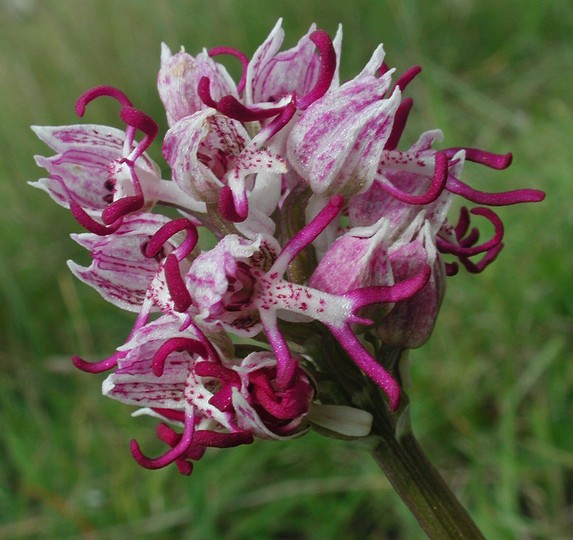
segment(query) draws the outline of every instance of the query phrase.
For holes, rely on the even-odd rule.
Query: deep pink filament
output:
[[[144,134],[144,138],[138,145],[134,152],[129,156],[132,161],[135,161],[151,144],[157,135],[159,129],[157,123],[150,117],[136,108],[124,106],[120,111],[120,118],[129,126],[140,131]]]
[[[179,337],[174,337],[169,339],[161,345],[154,355],[152,362],[152,369],[155,375],[159,377],[163,375],[166,360],[168,356],[174,352],[187,352],[192,355],[198,355],[205,358],[207,357],[207,353],[203,344],[196,340],[191,338]]]
[[[102,96],[106,96],[114,98],[123,106],[131,107],[132,105],[128,97],[120,90],[114,87],[102,85],[103,86],[97,86],[90,89],[85,92],[76,100],[75,109],[77,116],[82,117],[85,113],[85,109],[88,104],[95,99]]]
[[[502,170],[510,166],[512,161],[512,153],[502,154],[497,154],[478,149],[465,147],[456,147],[454,148],[450,148],[443,150],[450,159],[460,150],[464,150],[466,160],[478,163],[497,170]]]
[[[176,234],[182,231],[186,231],[186,237],[182,244],[173,251],[179,261],[183,260],[194,248],[198,239],[198,233],[194,224],[189,220],[185,218],[181,218],[170,221],[157,230],[157,232],[152,236],[147,244],[145,251],[145,256],[149,258],[155,257],[161,250],[166,242],[172,238]]]
[[[482,216],[489,220],[494,227],[494,235],[491,239],[484,243],[479,245],[473,245],[479,240],[479,234],[475,228],[468,237],[458,236],[458,245],[453,244],[437,236],[437,246],[442,253],[446,253],[468,257],[485,252],[497,247],[502,242],[504,231],[503,224],[501,220],[491,209],[479,207],[471,210],[471,214]],[[463,227],[459,229],[460,231],[467,232],[468,227],[465,223],[466,219],[462,210],[461,222],[463,220]],[[456,236],[459,230],[455,228]]]
[[[81,357],[74,355],[72,358],[72,362],[75,367],[87,373],[101,373],[109,370],[117,366],[118,360],[124,357],[127,353],[121,353],[117,352],[105,360],[94,362],[84,361]]]
[[[224,54],[230,55],[240,60],[242,65],[242,72],[240,80],[237,86],[237,90],[239,94],[243,91],[246,83],[246,74],[249,61],[246,55],[241,51],[237,49],[230,47],[221,46],[212,48],[208,52],[209,56],[211,57],[219,55]]]
[[[359,368],[368,376],[385,392],[389,399],[391,409],[396,410],[399,404],[401,391],[398,383],[386,369],[373,358],[356,337],[348,325],[344,325],[342,328],[329,326],[327,325],[330,331],[339,342]]]
[[[427,283],[431,275],[431,266],[425,265],[421,272],[412,277],[389,286],[376,286],[360,288],[355,289],[343,295],[353,301],[353,312],[362,307],[379,303],[393,303],[405,300],[411,297],[422,289]]]
[[[310,34],[310,39],[316,46],[320,54],[320,63],[318,80],[315,85],[308,93],[297,100],[296,105],[298,109],[303,110],[307,108],[312,103],[324,96],[330,87],[336,70],[337,61],[335,52],[332,41],[328,34],[325,31],[317,30]]]
[[[421,67],[416,65],[410,68],[400,76],[395,85],[394,88],[399,88],[402,92],[412,80],[422,71]]]
[[[337,216],[344,205],[344,198],[340,195],[333,195],[323,209],[317,215],[313,220],[292,237],[282,250],[269,273],[276,271],[283,273],[288,265],[304,248],[314,241]]]
[[[132,440],[130,444],[131,451],[134,458],[142,467],[149,469],[158,469],[166,466],[173,462],[183,455],[189,449],[193,442],[195,419],[194,411],[192,411],[185,416],[185,423],[183,435],[176,445],[160,457],[155,459],[151,459],[144,456],[140,449],[139,445],[136,440]]]
[[[476,190],[449,174],[446,185],[446,189],[451,192],[459,195],[472,202],[489,206],[504,206],[529,202],[537,202],[542,201],[545,197],[545,193],[539,190],[531,189],[522,189],[509,191],[505,192],[491,193]]]
[[[192,302],[191,297],[181,273],[178,258],[173,252],[165,258],[164,269],[166,284],[173,302],[175,311],[182,313],[186,311],[191,306]]]
[[[403,99],[398,108],[394,117],[394,121],[390,135],[384,147],[385,150],[395,150],[397,147],[406,125],[410,113],[414,103],[412,99],[408,97]]]
[[[111,225],[107,226],[95,220],[77,203],[75,201],[71,200],[69,204],[71,213],[78,223],[90,232],[99,236],[105,236],[113,233],[117,231],[121,225],[121,221],[116,221]]]
[[[399,189],[393,185],[385,182],[380,182],[380,186],[388,193],[400,201],[412,205],[426,205],[436,200],[447,185],[448,175],[448,159],[444,153],[440,151],[435,154],[435,166],[432,181],[427,191],[421,195],[415,195],[409,194]]]

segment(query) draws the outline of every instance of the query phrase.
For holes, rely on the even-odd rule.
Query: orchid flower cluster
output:
[[[254,438],[282,440],[301,435],[314,424],[347,437],[365,437],[370,431],[371,413],[331,402],[318,381],[330,378],[307,349],[299,328],[318,329],[337,343],[345,358],[381,389],[391,411],[400,408],[401,383],[379,354],[383,347],[400,351],[421,346],[431,334],[444,292],[446,277],[456,273],[460,265],[473,274],[486,268],[503,248],[503,224],[491,207],[542,200],[543,192],[527,189],[498,193],[481,192],[460,179],[466,159],[497,170],[508,167],[512,158],[468,147],[433,148],[443,138],[440,130],[425,131],[411,147],[398,149],[414,101],[402,94],[421,69],[415,66],[396,78],[379,45],[362,71],[348,82],[339,82],[342,30],[333,38],[313,25],[293,48],[280,51],[284,35],[280,20],[251,59],[236,49],[221,46],[194,56],[163,46],[157,86],[170,126],[162,141],[162,152],[171,174],[167,180],[147,151],[158,136],[158,125],[118,89],[103,85],[84,92],[75,105],[81,118],[90,102],[105,96],[117,101],[123,129],[93,124],[33,128],[56,155],[36,158],[49,175],[34,183],[70,212],[87,231],[71,237],[92,254],[89,268],[69,261],[71,271],[115,306],[138,314],[128,340],[107,358],[93,363],[74,356],[74,365],[89,373],[111,372],[103,382],[103,393],[162,420],[156,434],[168,447],[163,456],[148,458],[135,440],[130,444],[133,457],[144,467],[154,469],[173,463],[186,475],[209,447],[230,447],[252,442]],[[242,65],[242,75],[237,85],[216,57],[229,55]],[[476,205],[451,222],[446,215],[456,195]],[[473,219],[492,224],[492,236],[483,241]]]

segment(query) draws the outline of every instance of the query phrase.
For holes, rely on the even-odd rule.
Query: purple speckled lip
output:
[[[192,56],[182,50],[174,54],[163,44],[157,85],[170,127],[160,142],[171,177],[163,180],[160,168],[146,152],[159,136],[158,124],[135,106],[120,89],[99,85],[79,96],[75,112],[83,118],[90,102],[103,96],[116,100],[124,130],[93,124],[33,128],[56,155],[35,159],[49,174],[32,185],[44,190],[88,231],[72,237],[92,254],[89,268],[69,261],[71,271],[115,306],[138,314],[126,342],[107,358],[94,363],[75,356],[72,363],[88,373],[110,372],[103,384],[103,393],[162,420],[156,434],[169,448],[156,459],[145,456],[136,440],[131,442],[132,456],[144,468],[157,469],[173,463],[186,475],[209,447],[222,448],[251,443],[256,438],[283,440],[303,434],[323,415],[330,431],[368,435],[367,412],[352,413],[329,394],[329,384],[340,384],[338,374],[326,372],[318,350],[306,350],[308,332],[333,340],[345,354],[338,362],[353,364],[385,394],[392,412],[401,407],[401,384],[394,365],[383,356],[389,348],[399,352],[421,346],[431,335],[445,290],[446,279],[463,267],[471,273],[481,272],[496,259],[504,244],[503,222],[490,207],[540,201],[545,193],[531,188],[491,193],[476,188],[461,179],[466,160],[500,171],[510,166],[512,154],[497,154],[470,147],[432,148],[443,137],[440,130],[425,131],[410,148],[399,148],[414,102],[403,95],[422,69],[415,65],[392,82],[395,72],[385,64],[383,46],[377,47],[363,70],[343,84],[339,81],[342,29],[333,38],[313,25],[294,47],[281,51],[284,34],[280,20],[252,57],[225,45]],[[243,70],[237,85],[216,58],[226,54],[240,61]],[[448,210],[456,196],[482,206],[462,208],[455,224],[448,222]],[[471,219],[493,226],[493,235],[484,240]],[[348,429],[350,418],[360,419],[360,429]],[[237,337],[246,340],[247,345],[236,346]]]

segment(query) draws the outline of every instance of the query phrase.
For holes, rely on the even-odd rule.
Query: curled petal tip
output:
[[[72,356],[72,362],[75,367],[85,372],[90,373],[101,373],[109,370],[113,368],[117,365],[117,358],[114,356],[99,362],[89,362],[84,360],[78,356]]]
[[[198,238],[198,233],[194,224],[188,218],[180,218],[168,222],[155,232],[150,239],[146,246],[144,253],[146,257],[151,258],[156,257],[160,252],[166,242],[179,232],[185,231],[187,235],[184,242],[173,252],[179,261],[189,255],[196,245]]]
[[[116,88],[111,86],[101,85],[102,86],[97,86],[90,89],[85,92],[76,100],[75,107],[76,114],[80,117],[84,115],[86,106],[92,101],[98,97],[102,96],[106,96],[114,98],[123,106],[131,107],[131,102],[123,92]]]
[[[322,97],[329,89],[336,71],[337,62],[335,50],[330,36],[324,30],[316,30],[309,35],[310,39],[316,46],[320,54],[320,65],[318,79],[314,87],[308,93],[297,100],[297,108],[304,110],[311,104]]]
[[[217,108],[217,103],[213,99],[210,92],[210,79],[204,75],[199,81],[197,88],[197,93],[205,105],[212,108]]]
[[[143,195],[135,195],[137,196],[125,197],[117,200],[110,204],[102,213],[102,220],[104,224],[109,226],[113,224],[122,217],[130,213],[138,211],[144,206],[145,202]]]
[[[102,224],[93,219],[79,204],[74,201],[70,201],[70,210],[73,216],[78,222],[81,225],[90,232],[99,236],[107,236],[117,231],[121,225],[121,220],[114,220],[113,224],[109,225]]]
[[[152,139],[156,137],[159,128],[157,123],[150,117],[138,109],[131,106],[123,106],[120,111],[120,117],[127,125],[139,130]]]
[[[173,301],[175,311],[182,313],[187,311],[192,303],[191,297],[181,273],[179,265],[179,261],[175,255],[172,252],[167,258],[165,262],[165,278],[168,290]]]
[[[164,463],[163,460],[153,460],[148,458],[142,453],[138,443],[134,438],[130,442],[130,450],[135,461],[141,466],[147,469],[158,469],[164,467],[169,463]]]
[[[227,54],[235,57],[241,61],[242,67],[242,73],[240,81],[237,86],[237,92],[240,93],[242,92],[245,86],[246,82],[246,74],[249,62],[247,56],[239,50],[234,48],[221,46],[222,47],[215,47],[209,50],[208,53],[210,57],[216,56],[222,54]]]
[[[218,209],[222,216],[229,221],[237,223],[238,222],[243,222],[246,218],[248,214],[248,207],[241,208],[236,205],[232,190],[229,186],[224,186],[221,190],[219,198]]]

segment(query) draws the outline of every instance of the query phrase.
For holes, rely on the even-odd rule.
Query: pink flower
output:
[[[213,60],[205,50],[194,57],[182,50],[173,55],[166,45],[162,43],[161,56],[161,65],[158,77],[158,90],[166,110],[169,127],[182,119],[206,108],[197,91],[200,80],[204,77],[208,78],[214,99],[219,99],[226,95],[238,96],[235,84],[223,66]]]
[[[232,221],[244,221],[248,213],[247,188],[249,179],[253,189],[256,182],[276,183],[280,181],[280,174],[287,171],[283,158],[266,148],[260,148],[260,141],[252,141],[243,125],[218,113],[213,109],[209,108],[184,118],[173,125],[166,135],[163,150],[166,159],[173,171],[174,180],[181,190],[196,199],[208,203],[218,203],[222,215]]]
[[[441,130],[425,131],[412,146],[400,150],[400,141],[414,102],[403,94],[421,69],[415,65],[393,81],[393,71],[385,65],[382,45],[376,48],[368,64],[352,79],[339,85],[341,30],[333,40],[313,25],[292,49],[281,51],[284,35],[280,20],[250,59],[242,51],[221,46],[194,56],[163,47],[157,84],[170,127],[160,143],[172,178],[164,179],[146,151],[158,135],[158,125],[115,87],[97,87],[80,96],[75,108],[80,117],[91,100],[105,95],[118,101],[124,130],[95,125],[34,128],[56,155],[36,158],[49,174],[34,184],[71,212],[87,232],[72,237],[92,254],[88,268],[69,262],[71,271],[115,306],[137,314],[127,341],[107,358],[93,363],[74,356],[74,365],[90,373],[108,372],[103,393],[162,420],[156,434],[169,448],[156,459],[145,456],[136,440],[130,444],[136,462],[151,470],[174,463],[186,475],[207,449],[251,443],[254,438],[286,440],[314,428],[334,436],[363,437],[369,434],[374,411],[362,410],[373,387],[384,395],[392,413],[404,406],[397,362],[404,350],[420,346],[431,336],[445,292],[447,277],[456,274],[460,265],[472,273],[482,272],[503,249],[503,223],[490,207],[543,200],[544,193],[530,188],[489,194],[462,180],[466,161],[501,170],[509,166],[512,154],[496,154],[468,147],[433,148],[442,140]],[[227,54],[240,61],[243,73],[236,84],[215,57]],[[448,211],[457,195],[476,205],[449,222]],[[494,234],[483,240],[471,220],[490,222]],[[239,337],[248,344],[234,346]]]
[[[272,384],[276,374],[276,359],[269,353],[255,352],[240,360],[222,357],[196,326],[181,329],[178,320],[168,316],[164,316],[139,329],[121,349],[123,353],[115,371],[102,383],[104,395],[131,405],[142,407],[141,413],[150,414],[184,427],[184,433],[179,435],[162,423],[157,435],[172,448],[157,459],[146,458],[135,441],[131,443],[132,454],[143,467],[154,469],[175,462],[183,473],[190,474],[192,467],[191,460],[199,460],[207,447],[226,447],[251,443],[254,436],[266,439],[284,439],[301,433],[307,428],[304,419],[308,412],[314,392],[307,375],[298,366],[291,374],[290,379],[283,389],[278,389]]]

